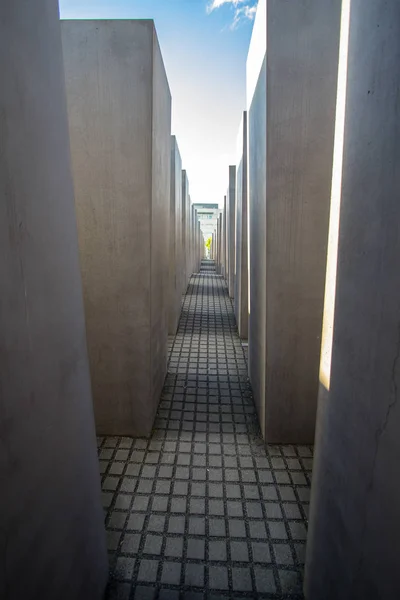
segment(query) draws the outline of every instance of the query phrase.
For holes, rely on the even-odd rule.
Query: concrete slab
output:
[[[236,259],[236,251],[235,247],[236,243],[235,239],[236,235],[236,166],[232,165],[229,168],[229,184],[227,192],[227,252],[228,264],[227,279],[229,295],[232,299],[234,297],[235,283]]]
[[[182,170],[182,227],[183,243],[184,265],[185,287],[186,289],[192,272],[191,268],[190,251],[190,218],[191,212],[189,190],[189,182],[186,170]]]
[[[223,216],[222,212],[221,212],[218,217],[217,226],[217,261],[216,270],[217,274],[222,274],[222,222]]]
[[[400,597],[399,561],[400,553],[400,484],[398,474],[398,457],[400,453],[400,405],[397,398],[400,385],[400,299],[399,170],[393,167],[400,161],[400,137],[398,91],[400,84],[399,65],[400,47],[400,4],[395,0],[365,0],[361,2],[343,2],[343,19],[337,119],[335,157],[327,279],[327,289],[332,290],[325,303],[318,414],[309,530],[307,548],[305,591],[308,600],[393,599]]]
[[[221,273],[226,280],[227,274],[227,242],[226,238],[227,236],[226,232],[227,228],[227,203],[226,196],[224,196],[223,216],[222,221],[222,230],[221,243],[222,249],[221,253],[222,263],[222,269]]]
[[[237,152],[238,154],[236,176],[236,224],[235,247],[235,257],[236,255],[234,306],[239,335],[242,339],[247,339],[248,335],[248,240],[247,230],[248,228],[247,215],[247,113],[245,110],[239,130],[237,145]]]
[[[331,0],[301,0],[295,3],[285,3],[278,0],[265,1],[260,0],[248,61],[249,192],[250,218],[250,306],[249,337],[250,377],[265,439],[271,443],[312,443],[314,436],[318,390],[318,377],[331,185],[340,20],[340,4]],[[254,64],[262,65],[258,77],[254,77]]]
[[[0,17],[0,122],[0,391],[0,548],[0,597],[9,600],[55,600],[102,600],[108,574],[107,557],[88,362],[70,158],[58,4],[52,1],[30,2],[15,0],[2,6]]]
[[[170,206],[170,240],[169,285],[169,309],[168,334],[175,335],[177,328],[181,309],[182,295],[184,291],[183,274],[182,223],[182,162],[176,137],[172,135],[171,142],[171,183]]]
[[[62,28],[73,173],[74,178],[88,342],[97,432],[118,435],[146,436],[150,434],[166,372],[168,313],[168,237],[170,182],[170,136],[171,98],[153,21],[62,21]]]

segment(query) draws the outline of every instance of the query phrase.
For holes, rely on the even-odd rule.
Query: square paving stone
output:
[[[201,539],[189,538],[188,540],[187,553],[187,557],[191,559],[204,560],[205,548],[205,541]]]
[[[167,584],[176,585],[180,585],[181,569],[181,563],[168,562],[164,562],[162,569],[161,582]]]
[[[265,539],[267,538],[267,534],[266,530],[265,525],[262,521],[250,521],[249,525],[250,535],[251,538],[260,539]]]
[[[139,548],[141,537],[141,535],[137,534],[125,534],[122,545],[121,550],[124,553],[137,553]]]
[[[135,564],[135,559],[127,557],[118,557],[116,565],[115,574],[117,579],[122,580],[130,580],[132,577]]]
[[[275,557],[277,564],[290,565],[294,563],[291,548],[288,544],[274,544],[273,546]]]
[[[230,546],[231,553],[231,557],[232,561],[245,562],[249,562],[249,555],[248,551],[247,542],[243,541],[231,541]]]
[[[245,538],[246,536],[245,522],[243,520],[239,520],[229,519],[229,533],[230,537],[238,537]]]
[[[166,556],[180,558],[183,553],[183,537],[168,537],[166,542],[165,555]]]
[[[187,496],[188,492],[188,483],[184,482],[175,482],[174,485],[173,490],[173,494],[176,495],[180,495]]]
[[[121,512],[113,511],[111,514],[108,524],[108,527],[114,529],[118,529],[122,530],[124,527],[128,516],[128,512]]]
[[[205,519],[201,517],[190,517],[189,520],[189,533],[193,535],[205,535]]]
[[[147,535],[145,541],[144,550],[143,550],[145,554],[150,554],[157,555],[161,554],[162,538],[161,536]]]
[[[279,504],[271,502],[268,502],[264,504],[264,506],[267,518],[278,519],[282,519],[283,517],[281,508]]]
[[[252,591],[252,582],[251,578],[250,569],[246,568],[241,568],[233,567],[232,570],[232,583],[234,591],[240,591],[247,592]]]
[[[276,593],[276,587],[273,572],[271,569],[267,569],[259,567],[255,567],[254,571],[255,575],[256,585],[257,591],[260,593],[268,593],[272,594]]]
[[[246,505],[247,516],[250,518],[254,518],[261,519],[263,518],[262,506],[261,503],[257,502],[247,502]]]
[[[209,566],[209,585],[211,589],[220,590],[229,590],[228,579],[228,572],[226,567],[220,566]]]
[[[225,541],[209,541],[209,560],[214,561],[227,561],[227,550]]]
[[[152,503],[152,510],[155,511],[161,512],[165,512],[167,511],[168,501],[168,496],[154,496]]]
[[[171,533],[179,534],[183,534],[185,530],[185,517],[181,516],[171,516],[169,519],[168,528],[168,532]]]
[[[194,564],[187,564],[185,570],[185,585],[197,587],[204,587],[204,565]]]
[[[271,538],[276,539],[287,539],[287,534],[284,522],[282,521],[278,521],[274,522],[272,521],[268,521],[268,525],[271,537]]]
[[[107,549],[113,551],[117,550],[120,540],[121,536],[121,532],[115,531],[107,531]]]
[[[132,507],[132,510],[137,511],[141,511],[146,512],[148,507],[149,501],[149,497],[147,496],[137,496],[134,500]]]
[[[241,502],[235,501],[229,501],[228,499],[227,504],[227,510],[228,516],[235,517],[243,517],[243,507]]]
[[[299,572],[295,571],[279,570],[278,572],[283,594],[302,594],[302,578]]]
[[[289,523],[289,527],[291,535],[294,540],[300,540],[305,541],[307,537],[307,531],[305,526],[304,523],[290,522]]]
[[[268,543],[262,542],[252,542],[252,547],[253,561],[259,563],[271,563],[271,558],[270,549]]]
[[[221,516],[225,515],[224,514],[224,505],[222,500],[211,500],[210,498],[208,505],[208,510],[210,515]]]
[[[138,575],[138,581],[149,582],[151,583],[156,581],[157,575],[158,565],[158,561],[153,560],[141,559]]]
[[[223,519],[210,518],[209,521],[209,534],[210,536],[219,537],[225,537],[226,535],[226,527],[225,520]]]
[[[141,531],[143,528],[145,518],[145,514],[136,513],[132,513],[128,520],[127,529],[130,530],[137,531]]]
[[[131,505],[132,500],[132,496],[130,496],[123,494],[118,494],[117,498],[115,502],[115,508],[121,509],[124,510],[129,510]]]
[[[160,600],[179,600],[179,592],[175,590],[165,589],[161,589],[158,597],[159,599]]]
[[[164,530],[165,523],[166,517],[163,515],[151,515],[149,520],[148,527],[148,531],[150,531],[162,533]]]
[[[201,498],[192,498],[190,501],[190,513],[195,514],[204,514],[205,512],[205,500]]]
[[[186,498],[181,498],[177,497],[179,498],[173,498],[171,502],[171,512],[176,513],[185,513],[186,509],[186,505],[187,503]]]

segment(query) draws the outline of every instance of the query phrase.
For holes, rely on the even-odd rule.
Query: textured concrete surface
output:
[[[247,184],[248,180],[247,167],[247,112],[245,111],[243,115],[239,130],[237,145],[238,156],[236,174],[236,224],[235,247],[235,257],[236,255],[234,306],[239,335],[242,338],[247,339],[248,335],[248,239],[247,198]]]
[[[396,0],[352,0],[350,11],[347,86],[339,235],[337,253],[336,303],[334,319],[332,355],[329,378],[321,367],[321,377],[316,442],[316,461],[313,486],[307,561],[306,593],[309,600],[346,600],[350,598],[357,600],[394,599],[400,597],[400,539],[398,458],[400,454],[400,406],[399,402],[400,374],[400,279],[399,190],[400,134],[398,97],[400,48],[400,6]]]
[[[190,249],[190,218],[191,213],[189,191],[189,183],[186,170],[182,170],[182,228],[183,242],[184,266],[185,288],[187,287],[192,271],[191,272]]]
[[[216,270],[217,274],[222,274],[222,228],[223,212],[220,212],[217,223],[217,257]]]
[[[222,225],[221,248],[221,273],[226,279],[227,269],[227,265],[226,242],[226,196],[224,196],[224,202],[222,214]]]
[[[319,357],[320,353],[332,168],[340,19],[340,4],[334,0],[286,2],[272,0],[268,3],[267,20],[267,53],[249,104],[250,241],[251,266],[250,283],[250,373],[263,430],[268,442],[310,443],[314,439],[318,386]]]
[[[169,310],[168,333],[175,334],[177,329],[181,307],[182,295],[184,291],[183,274],[182,219],[182,162],[176,137],[172,135],[171,142],[171,163],[170,226],[169,232],[170,236],[169,281]]]
[[[171,338],[168,373],[151,441],[127,438],[99,438],[99,455],[103,481],[103,494],[111,569],[110,598],[162,598],[183,599],[260,598],[300,600],[305,549],[312,463],[312,448],[305,446],[265,446],[260,433],[247,375],[246,358],[236,330],[235,318],[224,278],[216,275],[212,261],[203,261],[200,274],[191,277],[176,338]]]
[[[266,253],[267,246],[266,237],[266,144],[267,140],[266,133],[267,122],[266,105],[266,59],[265,57],[248,114],[248,128],[249,142],[248,169],[249,175],[248,186],[249,244],[249,316],[248,329],[249,347],[249,375],[252,385],[255,404],[259,417],[262,434],[265,438],[265,387],[266,353]]]
[[[193,272],[197,272],[197,267],[196,269],[197,261],[197,211],[195,207],[191,204],[190,234],[190,276]]]
[[[170,129],[171,99],[153,21],[62,21],[62,30],[72,157],[89,353],[97,430],[101,433],[143,435],[150,433],[166,372],[167,353],[168,281],[169,248],[168,243],[170,180]]]
[[[227,248],[228,268],[227,277],[229,296],[233,299],[235,288],[236,262],[236,250],[235,246],[236,228],[236,166],[232,165],[229,168],[229,184],[227,192],[227,198],[226,202],[227,208]]]
[[[14,0],[2,5],[0,12],[0,273],[1,284],[0,307],[0,597],[5,600],[102,599],[108,573],[105,537],[100,497],[100,484],[87,353],[72,179],[71,174],[60,32],[57,3],[49,0],[31,3]]]

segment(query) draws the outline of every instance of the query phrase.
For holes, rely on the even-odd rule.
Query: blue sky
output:
[[[172,132],[177,136],[184,167],[188,172],[192,202],[218,202],[222,204],[228,181],[228,165],[236,162],[236,139],[242,112],[245,107],[245,66],[252,28],[256,0],[59,0],[61,18],[75,19],[134,18],[154,18],[172,95]]]

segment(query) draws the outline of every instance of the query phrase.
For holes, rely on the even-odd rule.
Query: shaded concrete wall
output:
[[[171,182],[170,187],[171,191],[170,200],[170,247],[169,280],[169,334],[175,334],[177,329],[181,307],[182,295],[184,291],[183,265],[182,228],[182,163],[177,142],[175,136],[171,136]]]
[[[2,6],[0,13],[0,276],[1,284],[0,311],[0,597],[9,600],[102,599],[108,571],[88,362],[70,159],[60,32],[57,3],[51,0],[40,0],[34,3],[14,0]]]
[[[235,281],[235,246],[236,224],[236,216],[235,212],[236,198],[236,166],[232,165],[229,168],[229,184],[227,192],[227,243],[228,265],[228,272],[227,276],[229,296],[232,298],[234,297]]]
[[[226,227],[227,215],[226,196],[224,196],[224,203],[222,217],[222,236],[221,243],[222,249],[221,253],[222,259],[222,269],[221,273],[226,279],[227,271],[227,257],[226,234]]]
[[[217,262],[216,269],[218,274],[222,274],[222,258],[221,254],[222,250],[222,220],[223,216],[221,212],[218,217],[217,224]]]
[[[62,31],[73,170],[89,352],[97,431],[110,434],[148,435],[151,430],[166,369],[167,335],[167,305],[169,196],[170,192],[170,95],[152,21],[62,21]]]
[[[334,0],[302,1],[292,3],[270,0],[266,13],[267,38],[266,64],[262,66],[253,96],[249,98],[249,156],[251,223],[250,242],[252,246],[251,286],[250,329],[250,372],[263,432],[268,442],[311,443],[314,438],[318,385],[318,375],[323,305],[332,165],[340,18],[340,4]],[[261,139],[266,130],[266,143]]]
[[[196,271],[196,215],[197,211],[191,202],[191,209],[190,232],[190,266],[191,264],[190,270],[191,274]]]
[[[247,231],[247,173],[247,112],[244,111],[238,137],[238,157],[236,175],[236,226],[235,247],[236,265],[234,302],[235,312],[239,335],[242,338],[247,339],[248,335],[248,246],[247,242],[248,238]]]
[[[266,130],[266,122],[267,118],[266,107],[266,72],[267,66],[265,57],[248,113],[249,154],[248,158],[249,179],[248,197],[249,203],[249,305],[248,339],[249,376],[251,381],[255,403],[259,418],[262,433],[265,438],[265,382],[266,360],[266,212]]]
[[[146,432],[150,434],[167,372],[168,351],[167,347],[168,325],[168,300],[169,270],[168,257],[170,224],[169,220],[170,214],[171,143],[171,95],[163,61],[154,25],[152,23],[152,42],[153,46],[152,59],[153,64],[152,83],[152,172],[151,221],[151,299],[151,363],[149,372],[151,393],[151,404],[149,412],[149,419],[146,425]]]
[[[186,288],[188,284],[192,272],[191,269],[190,246],[190,226],[191,212],[189,192],[189,183],[186,170],[182,170],[182,227],[184,243],[183,254],[184,252],[184,273]]]
[[[400,597],[400,538],[398,458],[400,454],[400,405],[398,401],[400,385],[400,232],[399,197],[400,129],[398,91],[400,84],[400,4],[395,0],[353,0],[351,4],[348,52],[347,91],[345,98],[345,121],[342,169],[339,173],[339,196],[336,200],[331,222],[338,218],[339,234],[329,250],[337,254],[336,295],[334,317],[330,321],[333,332],[333,342],[327,366],[321,360],[320,387],[309,533],[308,540],[305,591],[309,600],[349,600],[395,599]],[[340,175],[342,180],[340,199]]]

